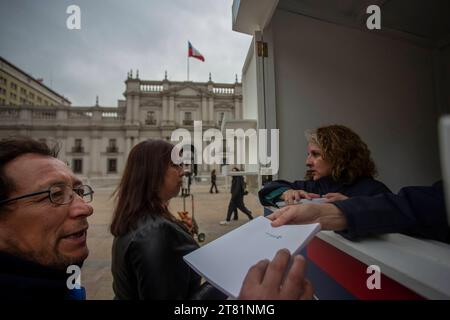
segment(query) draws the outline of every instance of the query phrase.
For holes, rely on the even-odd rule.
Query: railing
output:
[[[4,109],[3,107],[1,108],[0,109],[0,120],[11,119],[18,119],[19,117],[19,110],[17,109]]]
[[[70,112],[69,110],[68,117],[70,119],[88,119],[92,118],[92,112],[86,111],[78,111],[71,110]]]
[[[148,84],[141,84],[140,87],[140,91],[145,92],[159,92],[163,91],[163,87],[162,85]]]
[[[124,113],[120,112],[102,112],[102,119],[107,120],[124,120],[125,118],[125,117]]]
[[[32,117],[33,119],[46,120],[52,120],[56,119],[56,110],[33,110],[32,113]]]
[[[107,107],[53,107],[55,108],[22,105],[20,106],[4,106],[0,107],[0,121],[4,122],[12,120],[24,123],[36,121],[36,125],[47,121],[50,124],[57,124],[78,125],[81,121],[85,123],[90,123],[95,122],[101,125],[102,122],[109,123],[120,123],[125,121],[125,108]]]
[[[218,94],[233,95],[234,93],[234,88],[218,87],[214,87],[213,89],[213,93]]]
[[[156,119],[146,119],[145,122],[146,125],[156,125],[157,123]]]
[[[118,147],[116,146],[108,146],[106,150],[107,153],[118,153]]]
[[[80,146],[74,146],[76,147],[72,147],[72,153],[84,153],[84,147]]]

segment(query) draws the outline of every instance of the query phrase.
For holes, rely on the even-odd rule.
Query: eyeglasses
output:
[[[74,194],[77,194],[79,196],[87,203],[91,202],[93,199],[94,190],[90,186],[86,185],[81,185],[77,187],[73,188],[70,186],[63,184],[56,184],[51,186],[48,190],[32,193],[13,198],[0,201],[0,206],[10,202],[42,194],[48,193],[48,196],[51,202],[55,204],[62,205],[68,204],[72,202],[74,198]]]

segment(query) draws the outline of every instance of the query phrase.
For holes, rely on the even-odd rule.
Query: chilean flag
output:
[[[204,62],[205,60],[205,59],[201,53],[196,49],[194,48],[190,42],[189,40],[188,42],[188,57],[193,57],[200,60]]]

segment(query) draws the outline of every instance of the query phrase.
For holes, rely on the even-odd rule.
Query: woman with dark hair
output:
[[[184,225],[175,218],[168,209],[169,201],[179,193],[183,174],[183,167],[171,161],[171,156],[173,145],[163,140],[147,140],[136,145],[130,152],[120,184],[115,192],[116,204],[110,229],[114,237],[112,252],[112,264],[113,288],[116,299],[208,299],[223,298],[224,296],[208,284],[200,285],[201,279],[183,260],[183,256],[199,247]]]
[[[323,197],[329,202],[341,200],[356,196],[370,196],[378,194],[391,192],[383,183],[374,179],[377,173],[376,167],[368,147],[356,133],[347,127],[340,125],[331,125],[318,128],[306,134],[308,145],[308,152],[306,160],[307,169],[305,179],[291,183],[283,180],[274,181],[267,184],[259,192],[260,201],[264,205],[276,205],[276,202],[284,200],[289,204],[293,204],[297,200],[304,198],[309,199]]]

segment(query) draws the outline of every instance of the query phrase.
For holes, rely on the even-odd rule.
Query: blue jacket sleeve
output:
[[[370,197],[356,197],[343,201],[338,201],[334,203],[343,213],[347,220],[348,229],[339,233],[350,240],[370,235],[390,233],[401,233],[445,242],[449,242],[450,238],[450,230],[447,221],[442,182],[438,182],[431,187],[407,187],[402,189],[397,195],[389,193],[385,193]]]
[[[283,192],[290,189],[299,190],[305,190],[306,185],[305,181],[299,180],[301,181],[296,181],[292,183],[284,180],[275,180],[277,181],[270,182],[264,185],[264,187],[258,192],[259,200],[263,206],[273,206],[276,202],[281,201],[279,197],[281,196]]]
[[[371,179],[367,181],[369,182],[367,185],[367,190],[362,189],[363,193],[365,190],[365,196],[373,196],[384,193],[392,193],[392,192],[385,184],[381,182],[376,180]]]

